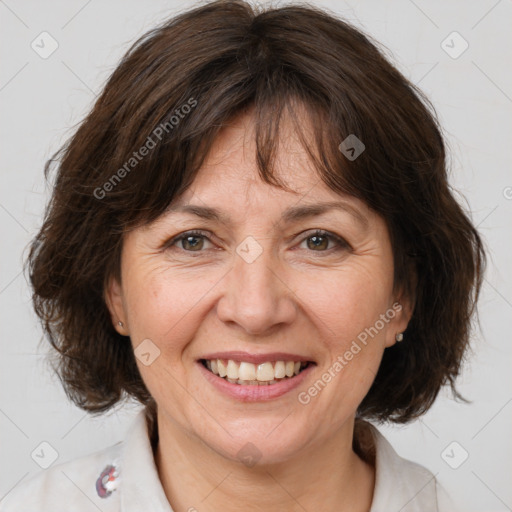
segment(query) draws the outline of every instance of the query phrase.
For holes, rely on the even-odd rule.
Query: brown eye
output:
[[[186,252],[201,252],[209,247],[205,247],[205,241],[210,242],[209,238],[205,233],[198,231],[189,231],[175,237],[169,241],[165,245],[166,250],[180,249]]]
[[[182,248],[185,250],[190,250],[192,251],[201,250],[203,246],[204,240],[202,237],[194,235],[188,235],[188,236],[181,238]]]
[[[327,249],[329,242],[328,237],[324,236],[319,236],[316,235],[308,237],[308,248],[312,249],[313,250],[323,249]]]
[[[343,238],[328,232],[321,230],[317,230],[317,231],[305,238],[303,242],[305,241],[309,250],[317,252],[329,252],[332,250],[350,250],[351,246]]]

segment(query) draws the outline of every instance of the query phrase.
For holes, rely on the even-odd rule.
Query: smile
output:
[[[313,363],[308,361],[269,361],[256,364],[244,361],[237,361],[230,359],[203,359],[201,362],[205,368],[214,374],[224,379],[232,384],[265,386],[277,384],[282,381],[291,379],[299,374]]]

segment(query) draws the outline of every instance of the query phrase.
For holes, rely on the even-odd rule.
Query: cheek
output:
[[[331,425],[338,424],[355,411],[372,385],[380,364],[385,346],[386,333],[390,322],[395,317],[395,312],[392,308],[392,276],[384,268],[377,265],[362,265],[358,263],[324,276],[317,275],[316,286],[317,293],[309,294],[308,307],[314,314],[314,321],[327,356],[323,361],[316,380],[311,387],[302,390],[301,399],[309,401],[317,407],[325,421]]]
[[[168,352],[183,345],[197,327],[197,316],[201,310],[201,304],[207,301],[209,290],[215,285],[215,280],[209,279],[203,274],[200,278],[192,272],[187,274],[171,273],[168,269],[156,268],[132,273],[132,278],[126,290],[127,304],[130,321],[130,333],[134,343],[139,339],[149,338]]]
[[[167,403],[167,407],[179,418],[182,413],[177,405],[188,398],[180,385],[171,385],[177,382],[184,382],[183,354],[191,339],[193,339],[199,322],[198,315],[208,290],[210,288],[204,279],[190,278],[155,269],[131,275],[130,284],[126,291],[130,322],[130,337],[135,350],[143,340],[150,340],[157,348],[150,345],[150,352],[159,354],[150,365],[146,365],[140,360],[136,360],[141,375],[152,396],[160,403]]]
[[[369,258],[364,262],[354,262],[342,269],[315,276],[315,288],[308,287],[309,292],[305,296],[305,290],[300,291],[300,295],[308,297],[308,304],[321,321],[319,327],[326,332],[327,339],[331,340],[335,344],[345,344],[355,338],[362,332],[376,323],[382,314],[386,314],[392,303],[392,269],[385,269],[383,265],[369,263],[377,263],[377,259]]]

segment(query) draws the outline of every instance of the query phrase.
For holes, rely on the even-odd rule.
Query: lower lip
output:
[[[246,385],[234,384],[215,374],[204,367],[199,360],[197,363],[202,374],[215,388],[221,392],[242,402],[267,401],[277,398],[291,391],[299,386],[307,377],[315,365],[312,364],[303,370],[297,375],[291,378],[287,378],[271,385]]]

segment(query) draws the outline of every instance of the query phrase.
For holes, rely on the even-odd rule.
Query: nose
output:
[[[237,253],[235,257],[234,266],[224,279],[224,292],[217,305],[217,314],[220,320],[226,323],[236,324],[247,333],[253,335],[263,335],[274,331],[278,326],[282,327],[286,324],[292,324],[297,314],[297,304],[295,300],[295,295],[279,268],[276,257],[268,247],[252,262],[247,261]]]

